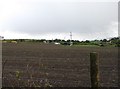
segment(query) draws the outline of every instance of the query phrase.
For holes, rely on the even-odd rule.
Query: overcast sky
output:
[[[117,0],[98,0],[96,3],[96,0],[1,0],[0,3],[0,35],[4,36],[7,39],[17,39],[21,38],[28,39],[66,39],[64,40],[70,39],[70,32],[72,32],[73,37],[71,37],[75,40],[85,40],[100,39],[119,36],[118,35],[118,4]]]

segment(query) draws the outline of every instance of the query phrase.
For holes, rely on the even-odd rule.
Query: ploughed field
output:
[[[2,47],[3,49],[2,59],[3,65],[3,73],[2,86],[5,87],[44,87],[48,86],[53,87],[89,87],[91,86],[90,79],[90,52],[98,52],[99,54],[99,68],[100,82],[100,86],[105,87],[116,87],[118,84],[118,48],[116,47],[88,47],[68,46],[50,44],[30,43],[16,43],[18,44],[12,43],[3,43]]]

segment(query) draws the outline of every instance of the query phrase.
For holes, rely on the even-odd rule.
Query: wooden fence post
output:
[[[90,53],[90,70],[91,84],[91,88],[94,89],[98,89],[99,85],[99,74],[98,70],[99,72],[98,68],[99,58],[98,57],[98,53],[94,52]]]

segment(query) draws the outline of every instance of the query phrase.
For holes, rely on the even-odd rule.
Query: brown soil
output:
[[[118,83],[118,48],[114,47],[81,47],[57,45],[50,44],[30,43],[17,43],[19,44],[11,43],[4,43],[3,46],[3,53],[2,57],[3,65],[3,77],[2,81],[3,83],[3,87],[8,87],[31,86],[35,86],[39,85],[42,86],[46,86],[46,84],[51,85],[54,87],[90,87],[90,56],[89,58],[90,52],[98,52],[99,54],[99,66],[100,82],[100,86],[105,87],[116,87]],[[21,72],[20,73],[19,76],[20,78],[18,80],[17,75],[17,71]]]

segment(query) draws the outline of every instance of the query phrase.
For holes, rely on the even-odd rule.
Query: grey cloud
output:
[[[11,20],[7,21],[7,22],[11,28],[11,30],[24,33],[33,34],[42,34],[52,32],[70,32],[70,31],[78,33],[86,33],[100,32],[106,30],[106,26],[107,26],[112,22],[117,21],[117,3],[109,2],[94,2],[88,3],[90,2],[66,3],[56,3],[51,2],[47,3],[35,3],[33,4],[31,3],[26,6],[20,14],[18,14],[11,18]],[[25,3],[24,5],[26,5]],[[13,26],[13,30],[12,28]]]

